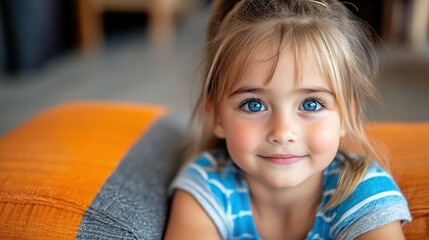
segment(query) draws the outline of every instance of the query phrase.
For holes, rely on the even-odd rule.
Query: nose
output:
[[[270,130],[267,136],[267,140],[272,144],[278,145],[282,145],[292,143],[297,141],[297,136],[295,130],[295,124],[292,118],[288,117],[284,114],[278,114],[273,116],[272,117],[270,123]]]

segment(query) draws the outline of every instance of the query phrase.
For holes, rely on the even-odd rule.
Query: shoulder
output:
[[[347,238],[356,237],[364,233],[396,221],[402,221],[400,222],[410,221],[411,217],[408,208],[406,199],[402,194],[390,174],[381,168],[374,162],[370,162],[369,166],[361,180],[354,191],[350,195],[350,196],[335,208],[337,216],[335,222],[331,227],[338,239],[347,236]]]
[[[197,202],[211,219],[217,228],[221,236],[224,238],[229,235],[231,231],[231,227],[228,221],[229,208],[232,201],[237,198],[241,199],[246,191],[242,190],[247,190],[245,180],[241,177],[241,173],[231,160],[227,160],[220,154],[212,154],[205,152],[193,161],[186,165],[178,174],[170,186],[169,191],[171,196],[176,189],[185,192]]]
[[[340,206],[345,209],[350,209],[354,207],[363,207],[370,203],[373,205],[385,205],[383,206],[399,203],[406,203],[406,201],[393,179],[391,175],[381,168],[380,168],[378,164],[371,161],[365,173],[359,183],[355,189],[351,194]]]

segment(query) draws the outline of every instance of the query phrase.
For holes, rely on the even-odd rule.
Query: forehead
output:
[[[324,88],[331,89],[330,85],[326,78],[323,76],[322,71],[316,59],[309,54],[298,49],[295,50],[292,46],[278,47],[266,41],[258,45],[249,56],[248,63],[245,67],[241,76],[237,78],[234,89],[244,85],[252,84],[255,85],[269,85],[273,78],[280,78],[284,83],[294,85],[295,87],[308,85],[324,87]]]
[[[284,54],[289,54],[293,60],[289,64],[293,69],[294,83],[298,84],[302,81],[304,74],[310,69],[317,72],[327,83],[328,88],[332,91],[335,96],[341,95],[342,83],[343,80],[340,71],[345,63],[341,52],[336,49],[337,45],[332,37],[335,35],[329,34],[330,29],[321,28],[319,22],[312,22],[311,24],[295,25],[289,25],[275,24],[267,28],[248,28],[244,31],[236,34],[225,43],[225,48],[220,52],[219,65],[215,66],[216,72],[216,83],[215,100],[219,100],[224,96],[230,95],[236,88],[239,83],[246,80],[245,74],[249,74],[254,68],[255,64],[263,64],[267,67],[265,71],[251,73],[265,76],[265,80],[268,84],[278,67],[278,64]]]

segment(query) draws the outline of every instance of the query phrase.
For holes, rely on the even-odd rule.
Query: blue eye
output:
[[[299,109],[301,110],[308,111],[316,111],[320,110],[323,106],[322,107],[321,103],[316,100],[312,99],[306,99],[302,104]]]
[[[241,110],[242,109],[247,112],[256,112],[265,111],[266,109],[266,108],[262,102],[258,100],[251,100],[246,102],[241,106]]]

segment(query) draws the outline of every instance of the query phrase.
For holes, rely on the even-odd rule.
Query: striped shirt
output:
[[[396,221],[406,222],[411,220],[406,200],[389,174],[380,168],[375,162],[371,162],[362,180],[348,198],[334,208],[325,212],[321,211],[336,189],[341,168],[344,157],[338,153],[332,163],[324,170],[323,181],[323,195],[322,200],[318,207],[312,228],[305,239],[352,239],[366,232],[391,222]],[[181,189],[191,194],[202,206],[215,224],[222,239],[261,239],[256,228],[251,210],[249,193],[247,184],[240,169],[229,159],[219,169],[218,158],[208,153],[204,153],[183,169],[170,186],[170,194],[175,189]]]

